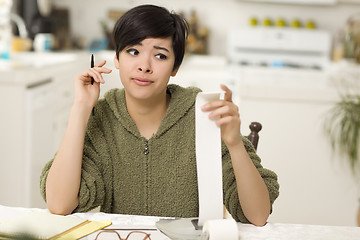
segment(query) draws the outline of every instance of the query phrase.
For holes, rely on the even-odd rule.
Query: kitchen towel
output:
[[[222,92],[202,92],[197,95],[195,109],[195,117],[196,123],[195,127],[196,137],[196,154],[197,170],[198,184],[199,206],[199,216],[198,225],[202,227],[207,220],[219,219],[223,219],[223,201],[222,178],[221,145],[221,134],[220,129],[216,124],[214,120],[208,119],[209,112],[205,112],[201,110],[201,106],[212,101],[220,99]]]

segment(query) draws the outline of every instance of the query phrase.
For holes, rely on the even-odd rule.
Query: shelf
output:
[[[269,3],[286,4],[306,5],[333,5],[337,4],[337,3],[342,0],[241,0],[239,1],[248,2]],[[356,1],[356,0],[348,0],[351,1]],[[360,1],[360,0],[357,0],[359,3]]]

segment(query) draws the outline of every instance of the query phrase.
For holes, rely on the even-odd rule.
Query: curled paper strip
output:
[[[200,239],[203,240],[238,240],[238,227],[236,222],[232,219],[218,219],[216,220],[212,220],[206,221],[203,227],[203,231]]]

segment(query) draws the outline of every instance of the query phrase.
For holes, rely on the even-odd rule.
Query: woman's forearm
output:
[[[70,214],[78,205],[78,194],[80,186],[81,176],[82,154],[83,154],[84,138],[87,124],[91,111],[91,107],[81,104],[74,104],[71,110],[67,128],[61,145],[50,169],[46,182],[46,196],[48,209],[53,213],[63,215]]]
[[[263,226],[266,222],[269,216],[271,207],[270,202],[269,193],[264,181],[249,156],[242,141],[236,146],[232,146],[229,150],[231,157],[237,185],[237,189],[240,203],[243,211],[248,220],[255,225],[259,226]]]

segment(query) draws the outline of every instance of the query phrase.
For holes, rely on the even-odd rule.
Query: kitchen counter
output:
[[[45,52],[41,53],[29,52],[22,52],[20,53],[15,53],[11,55],[11,59],[6,61],[0,61],[0,84],[3,85],[25,85],[23,86],[33,85],[52,77],[54,71],[57,70],[62,69],[66,70],[69,66],[76,64],[80,61],[84,61],[87,52]]]

